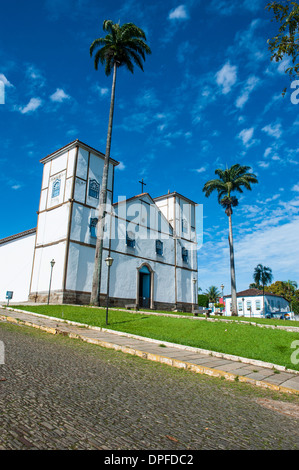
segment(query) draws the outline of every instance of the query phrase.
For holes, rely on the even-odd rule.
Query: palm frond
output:
[[[117,23],[113,23],[110,19],[103,22],[103,29],[109,33],[105,38],[98,38],[90,45],[90,55],[92,56],[95,51],[97,51],[95,57],[95,68],[98,69],[98,63],[105,64],[105,74],[109,76],[115,63],[117,67],[125,66],[132,74],[134,70],[134,64],[138,66],[143,72],[143,61],[145,61],[146,54],[151,54],[151,49],[146,43],[146,37],[144,31],[132,23],[127,23],[121,26]],[[104,51],[100,52],[102,47]]]

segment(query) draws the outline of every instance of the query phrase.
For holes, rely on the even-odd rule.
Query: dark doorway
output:
[[[139,271],[139,306],[142,307],[146,308],[150,308],[151,286],[151,274],[149,270],[146,266],[143,266]]]

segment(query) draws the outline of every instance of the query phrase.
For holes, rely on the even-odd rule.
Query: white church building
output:
[[[13,292],[12,302],[42,302],[80,304],[89,304],[94,266],[99,196],[105,155],[77,139],[69,144],[42,159],[43,173],[40,198],[36,227],[0,240],[0,301],[5,302],[7,291]],[[153,199],[147,192],[124,200],[114,201],[114,172],[118,162],[110,158],[108,180],[108,196],[100,293],[103,305],[107,295],[107,267],[104,259],[109,255],[114,260],[111,268],[109,293],[110,305],[123,307],[127,305],[155,309],[174,309],[191,311],[197,300],[197,268],[196,203],[175,192],[170,193]]]

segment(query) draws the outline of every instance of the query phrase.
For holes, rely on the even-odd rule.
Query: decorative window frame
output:
[[[60,194],[61,184],[61,180],[60,178],[56,178],[53,183],[52,186],[52,192],[51,197],[52,199],[58,197]]]
[[[89,188],[88,193],[89,197],[91,197],[95,199],[99,199],[100,188],[100,184],[98,183],[96,179],[89,179]]]

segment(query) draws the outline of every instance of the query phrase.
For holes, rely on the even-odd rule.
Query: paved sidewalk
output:
[[[59,334],[78,339],[104,347],[119,350],[125,353],[135,355],[145,359],[163,363],[175,367],[215,377],[222,377],[228,380],[236,380],[282,392],[299,394],[299,373],[285,370],[279,366],[275,368],[273,364],[268,364],[244,358],[240,358],[218,353],[209,352],[203,353],[198,351],[194,348],[182,346],[164,342],[99,328],[83,326],[78,324],[18,310],[0,309],[0,321],[4,321],[34,327],[53,334]]]

